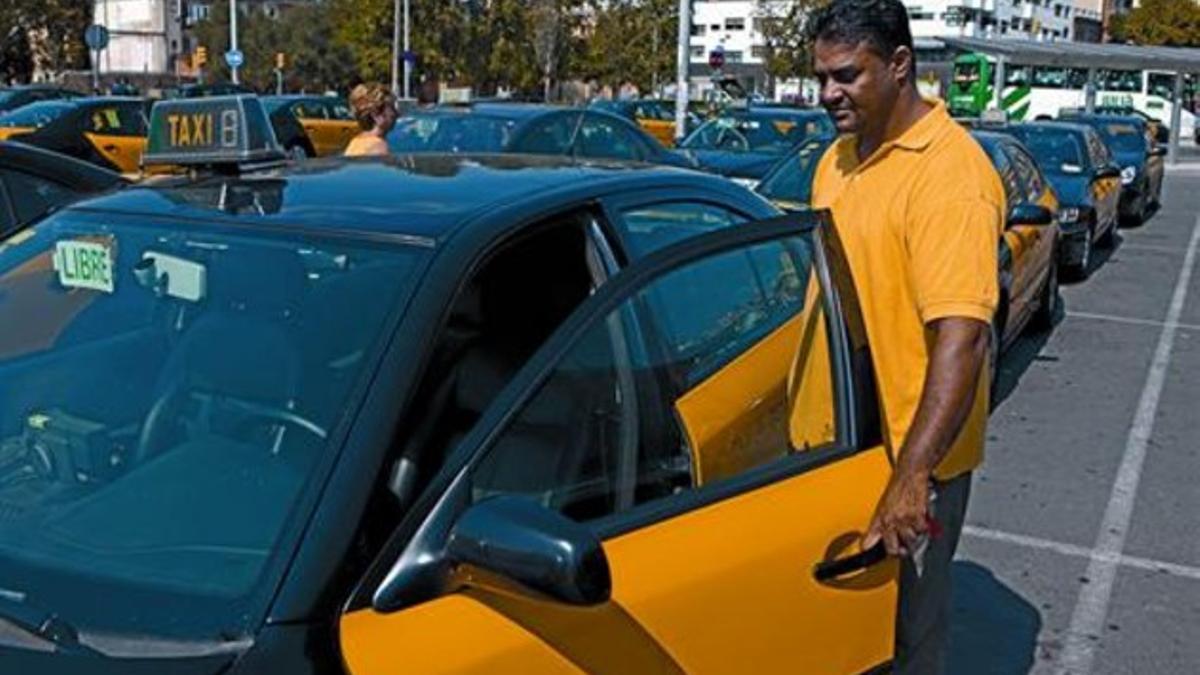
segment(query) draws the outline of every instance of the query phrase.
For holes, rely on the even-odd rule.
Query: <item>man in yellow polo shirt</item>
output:
[[[979,145],[948,116],[943,103],[922,99],[915,86],[915,59],[906,8],[899,0],[835,0],[810,16],[809,33],[814,42],[814,71],[821,85],[820,99],[842,134],[819,163],[813,183],[813,206],[830,209],[853,275],[871,347],[888,447],[895,459],[893,473],[864,536],[864,548],[882,541],[891,555],[902,556],[895,661],[896,673],[941,673],[950,612],[950,567],[966,508],[971,473],[982,461],[989,393],[987,361],[989,330],[998,296],[997,253],[1005,203],[1001,181]]]

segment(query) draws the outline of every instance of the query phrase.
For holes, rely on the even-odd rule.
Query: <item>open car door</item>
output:
[[[353,597],[340,620],[340,644],[345,664],[353,673],[427,672],[529,673],[744,672],[862,673],[888,663],[893,649],[897,565],[876,549],[860,552],[857,545],[892,469],[880,439],[867,348],[851,284],[823,213],[811,212],[704,234],[648,255],[605,283],[551,338],[502,394],[419,499],[391,546]]]

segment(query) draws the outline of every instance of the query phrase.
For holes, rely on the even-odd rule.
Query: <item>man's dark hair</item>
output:
[[[911,75],[915,76],[915,53],[906,6],[899,0],[833,0],[826,5],[815,10],[809,17],[806,28],[810,44],[820,40],[849,45],[864,43],[886,61],[890,59],[897,48],[906,46],[913,54]]]

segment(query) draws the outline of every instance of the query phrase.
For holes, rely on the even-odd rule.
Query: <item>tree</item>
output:
[[[83,33],[91,19],[91,3],[74,0],[0,0],[0,77],[10,80],[27,81],[32,78],[35,68],[39,67],[52,76],[67,70],[84,68],[89,65],[87,50],[83,42]]]
[[[677,0],[613,0],[592,2],[591,11],[592,21],[581,63],[577,74],[614,88],[627,83],[634,84],[644,91],[656,90],[660,83],[670,80],[675,67],[677,27],[678,23]]]
[[[826,4],[828,0],[757,0],[755,12],[764,40],[764,69],[771,80],[803,77],[811,74],[812,61],[811,46],[806,33],[807,16],[815,9]]]
[[[1192,0],[1143,0],[1142,4],[1126,15],[1112,17],[1112,35],[1117,41],[1130,42],[1141,45],[1154,46],[1194,47],[1200,45],[1200,7]]]

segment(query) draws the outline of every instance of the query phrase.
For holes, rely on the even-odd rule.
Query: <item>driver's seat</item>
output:
[[[212,433],[248,442],[261,440],[247,435],[246,423],[255,408],[291,410],[299,398],[303,371],[300,351],[287,324],[294,322],[295,310],[303,295],[303,269],[295,253],[285,252],[264,257],[260,250],[251,257],[228,252],[211,267],[209,274],[214,280],[204,313],[187,329],[171,351],[155,385],[152,404],[141,431],[134,461],[145,461],[182,440]],[[276,433],[275,451],[281,438]]]

